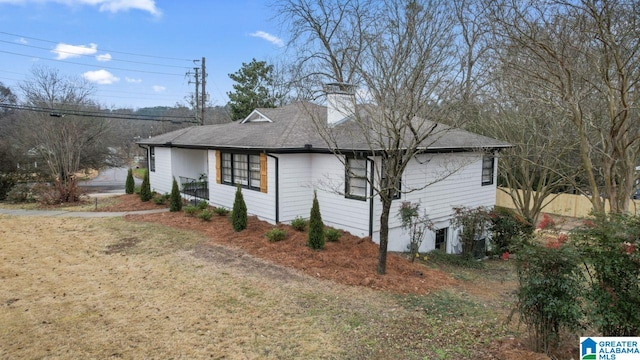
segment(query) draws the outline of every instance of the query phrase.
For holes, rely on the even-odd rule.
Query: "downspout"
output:
[[[276,181],[275,188],[275,220],[276,224],[279,223],[279,158],[270,154],[266,153],[265,154],[269,157],[275,159],[275,183]]]
[[[375,183],[374,174],[375,174],[374,167],[374,163],[373,159],[367,158],[367,162],[371,165],[370,176],[371,181],[370,186],[370,190],[369,213],[369,237],[373,240],[372,236],[373,234],[373,223],[374,201],[374,187],[371,185]]]

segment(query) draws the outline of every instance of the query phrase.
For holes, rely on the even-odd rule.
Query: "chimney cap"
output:
[[[344,94],[351,95],[355,94],[356,85],[347,83],[339,82],[331,82],[333,83],[328,83],[324,85],[324,89],[326,93],[331,94]]]

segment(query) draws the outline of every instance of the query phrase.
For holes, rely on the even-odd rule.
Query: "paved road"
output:
[[[91,180],[79,182],[79,186],[91,192],[116,193],[124,193],[128,168],[107,168],[100,172],[98,176]],[[136,185],[140,185],[142,181],[140,179],[134,178]]]
[[[162,209],[144,210],[137,211],[115,212],[80,212],[60,210],[34,210],[12,209],[0,209],[0,214],[19,216],[40,216],[63,217],[92,218],[117,217],[128,215],[157,213],[170,211],[167,207]]]

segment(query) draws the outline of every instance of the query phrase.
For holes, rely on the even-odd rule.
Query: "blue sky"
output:
[[[283,42],[287,41],[279,33],[280,27],[267,1],[250,0],[0,0],[0,81],[20,95],[18,83],[28,78],[34,65],[58,69],[62,75],[82,77],[94,83],[97,90],[94,98],[105,107],[119,107],[172,106],[194,91],[194,86],[184,74],[200,64],[191,62],[206,57],[207,91],[214,105],[225,105],[228,100],[226,93],[232,90],[232,81],[227,77],[253,58],[260,60],[275,59],[284,52]]]

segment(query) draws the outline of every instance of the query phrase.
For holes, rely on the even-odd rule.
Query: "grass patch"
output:
[[[144,177],[147,171],[147,169],[145,168],[136,168],[134,169],[133,170],[133,175],[134,177],[142,180]]]
[[[355,286],[343,286],[290,272],[245,255],[241,251],[210,244],[208,239],[197,233],[144,222],[127,221],[120,218],[96,219],[14,217],[0,215],[0,234],[12,234],[0,238],[1,259],[0,274],[0,312],[2,355],[11,358],[204,358],[214,354],[217,358],[405,359],[442,359],[481,358],[490,340],[505,333],[500,325],[502,312],[479,303],[474,297],[455,292],[438,292],[423,296],[391,294]],[[478,279],[499,277],[510,268],[500,263],[478,271]]]

